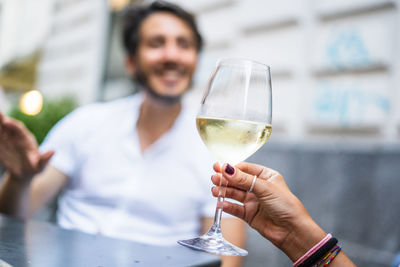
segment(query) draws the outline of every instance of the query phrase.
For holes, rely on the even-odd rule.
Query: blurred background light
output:
[[[20,106],[21,111],[26,114],[29,115],[33,116],[38,114],[41,110],[43,105],[43,99],[42,95],[39,91],[35,90],[32,90],[25,93],[21,96],[19,104]]]
[[[127,6],[130,2],[130,0],[109,0],[109,5],[113,11],[118,11],[122,9]]]

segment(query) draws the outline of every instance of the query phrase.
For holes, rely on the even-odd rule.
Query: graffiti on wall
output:
[[[346,75],[335,78],[323,79],[318,82],[314,91],[312,101],[312,116],[319,123],[342,127],[351,126],[378,124],[386,118],[391,109],[390,105],[391,101],[388,95],[388,91],[385,87],[385,78],[378,82],[367,73],[363,75],[363,79],[353,76],[349,70],[357,68],[362,68],[374,64],[374,55],[368,49],[368,45],[363,37],[363,31],[354,26],[343,28],[335,28],[331,30],[324,46],[324,55],[330,69],[340,70]]]
[[[359,30],[355,28],[348,28],[344,29],[334,29],[330,37],[327,42],[325,51],[328,62],[328,64],[336,69],[341,70],[348,68],[352,68],[363,67],[371,64],[371,58],[361,34]]]
[[[317,87],[316,93],[313,99],[313,109],[314,117],[316,120],[325,124],[330,124],[338,126],[346,126],[368,124],[372,123],[375,124],[380,122],[385,119],[385,118],[390,111],[390,101],[387,95],[383,92],[368,90],[360,85],[354,84],[334,84],[327,82],[321,82]]]

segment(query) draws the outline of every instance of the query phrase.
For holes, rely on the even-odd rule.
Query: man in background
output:
[[[155,2],[145,7],[131,7],[126,10],[123,28],[123,43],[127,53],[126,66],[136,85],[142,89],[140,93],[110,102],[93,104],[77,109],[54,127],[39,150],[33,137],[22,124],[0,114],[0,161],[7,171],[0,187],[0,212],[23,218],[29,218],[58,195],[57,222],[61,227],[159,245],[175,245],[177,240],[191,238],[207,230],[211,226],[216,203],[209,195],[212,159],[202,143],[195,129],[195,112],[182,101],[182,96],[190,87],[197,63],[198,54],[202,47],[202,40],[192,15],[175,5],[164,2]],[[223,218],[222,227],[226,239],[243,248],[245,240],[245,224],[236,218]],[[242,259],[236,257],[228,257],[223,260],[224,266],[239,266]]]

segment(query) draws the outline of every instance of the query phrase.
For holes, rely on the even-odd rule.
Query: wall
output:
[[[0,68],[15,60],[30,56],[39,49],[49,30],[51,24],[49,22],[51,15],[53,0],[38,0],[34,1],[24,0],[4,0],[0,2]]]
[[[274,137],[300,141],[311,138],[324,137],[353,136],[398,143],[400,135],[399,103],[400,99],[400,56],[397,48],[400,42],[399,35],[400,14],[397,1],[380,0],[356,1],[327,1],[308,0],[262,1],[258,0],[234,1],[221,1],[174,1],[191,9],[197,14],[200,27],[205,35],[207,43],[202,59],[197,80],[200,88],[204,87],[213,66],[219,57],[247,57],[269,64],[272,70],[272,76],[274,103]]]
[[[75,95],[81,104],[86,104],[97,100],[102,80],[108,24],[108,6],[106,1],[90,0],[56,0],[52,20],[52,28],[42,48],[42,57],[39,67],[37,88],[50,97],[56,97],[61,95],[70,94]]]

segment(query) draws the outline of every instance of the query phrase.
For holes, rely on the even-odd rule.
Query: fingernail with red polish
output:
[[[233,167],[230,165],[228,163],[225,169],[225,172],[230,175],[233,175],[235,171]]]

